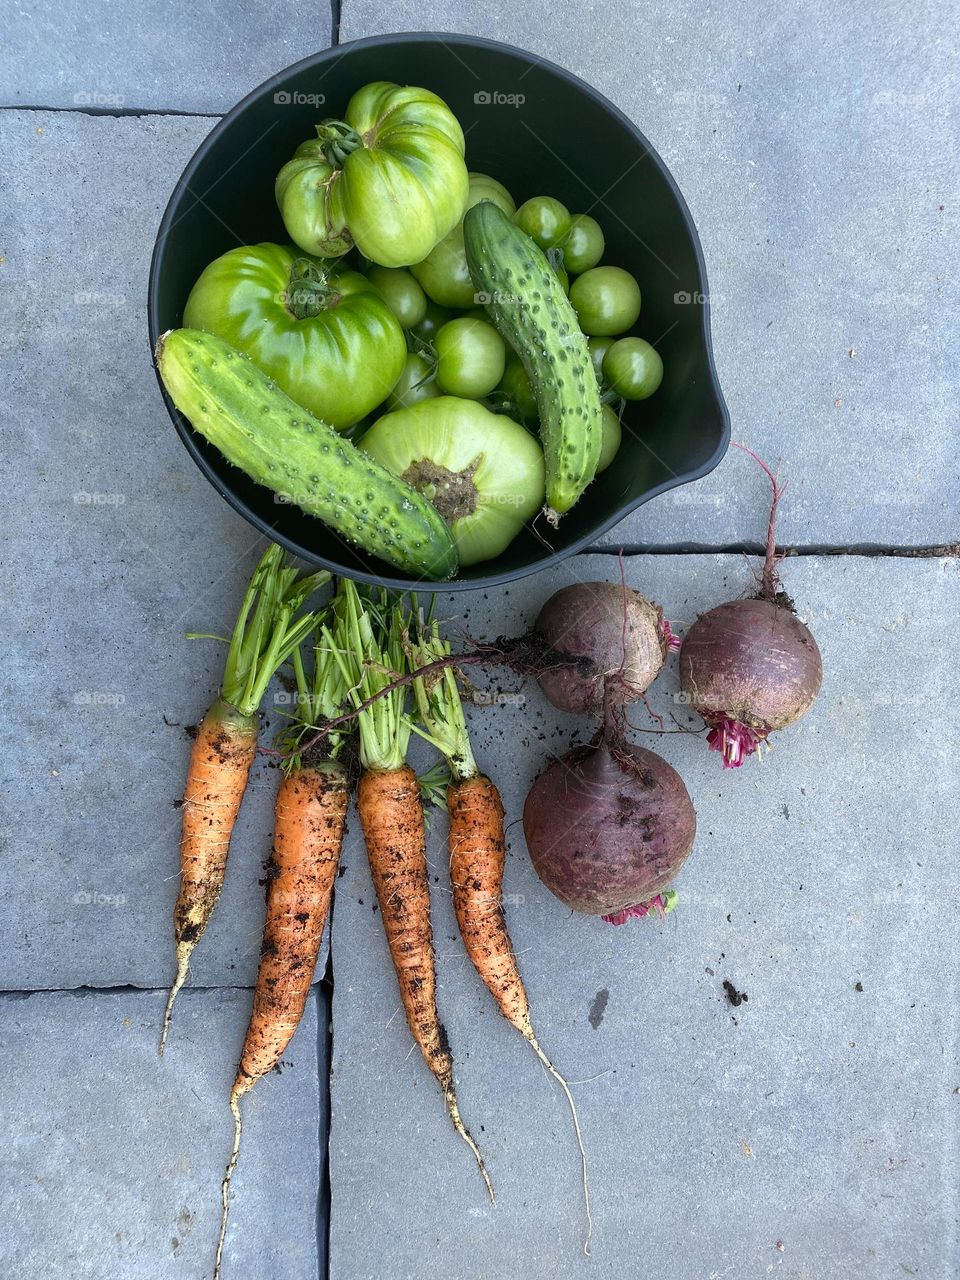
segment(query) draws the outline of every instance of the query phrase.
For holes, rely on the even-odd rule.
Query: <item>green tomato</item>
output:
[[[622,435],[621,425],[619,416],[610,405],[604,405],[602,411],[602,435],[600,457],[597,468],[597,474],[606,469],[613,460],[620,447]]]
[[[607,382],[616,393],[626,399],[634,401],[647,399],[659,388],[663,375],[663,365],[660,355],[650,343],[640,337],[628,337],[615,341],[603,358],[603,373]]]
[[[440,393],[435,379],[432,375],[434,366],[424,355],[415,352],[408,355],[399,379],[385,402],[385,408],[390,411],[411,406],[424,400],[437,397]]]
[[[543,453],[538,440],[517,423],[473,401],[450,396],[442,396],[381,417],[362,438],[361,449],[428,497],[446,521],[456,542],[461,565],[470,565],[498,556],[542,507],[545,497]]]
[[[536,196],[524,202],[516,212],[515,221],[519,227],[537,243],[540,248],[545,250],[558,245],[567,237],[571,227],[571,217],[567,208],[558,200],[549,196]]]
[[[437,356],[437,384],[442,392],[471,399],[480,399],[495,388],[504,375],[506,348],[502,338],[493,326],[484,321],[470,318],[459,318],[449,321],[438,333],[434,343]]]
[[[619,335],[631,328],[639,316],[641,305],[641,292],[636,279],[628,272],[616,266],[602,266],[590,269],[578,277],[571,286],[570,299],[578,316],[582,331],[589,335]]]
[[[468,308],[474,303],[476,291],[470,276],[464,247],[462,226],[459,222],[432,250],[423,260],[411,267],[411,271],[426,293],[435,303],[452,308]],[[496,180],[486,175],[470,173],[466,209],[484,200],[489,200],[496,204],[509,216],[513,216],[516,206],[508,191]]]
[[[454,317],[452,312],[428,300],[425,315],[421,321],[412,331],[414,336],[427,343],[432,343],[439,329]]]
[[[511,351],[507,355],[504,372],[496,391],[500,393],[505,411],[513,415],[513,410],[525,422],[536,420],[538,413],[538,405],[528,376],[519,357]]]
[[[572,217],[570,230],[562,246],[565,266],[571,274],[578,275],[596,266],[602,258],[605,246],[605,241],[602,229],[596,220],[585,214],[577,214]]]
[[[301,254],[291,247],[265,243],[232,249],[207,266],[192,289],[184,311],[184,326],[213,333],[250,357],[290,398],[339,431],[358,421],[389,394],[404,365],[407,345],[395,316],[371,282],[362,275]]]
[[[603,386],[603,373],[602,368],[604,357],[615,341],[612,337],[590,337],[588,341],[588,347],[592,363],[597,377],[598,385]]]
[[[302,143],[278,175],[274,193],[289,236],[305,251],[323,257],[339,256],[355,245],[371,262],[388,267],[402,267],[421,261],[462,218],[468,189],[462,128],[441,97],[425,89],[378,81],[365,86],[352,96],[342,120],[326,120],[317,126],[317,137]]]
[[[372,266],[366,272],[367,277],[376,287],[404,330],[413,328],[421,323],[425,317],[428,303],[425,294],[409,271],[403,269]]]

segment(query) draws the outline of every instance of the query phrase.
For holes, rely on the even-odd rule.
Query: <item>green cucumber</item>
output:
[[[334,430],[295,403],[246,357],[218,337],[198,330],[182,329],[165,332],[157,343],[156,360],[163,383],[177,408],[187,417],[195,429],[245,474],[334,528],[340,535],[412,575],[437,580],[449,579],[457,569],[457,553],[451,531],[437,511],[421,494],[368,457]]]
[[[560,282],[541,249],[497,205],[485,200],[467,211],[463,225],[467,263],[478,294],[498,331],[519,355],[536,396],[546,468],[547,516],[553,522],[572,507],[596,474],[602,443],[602,411],[599,390],[586,339]]]

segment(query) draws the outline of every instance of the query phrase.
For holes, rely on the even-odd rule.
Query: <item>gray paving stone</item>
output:
[[[455,1276],[459,1279],[647,1275],[663,1280],[846,1276],[891,1280],[910,1274],[945,1280],[956,1272],[956,1026],[948,967],[957,925],[957,731],[944,717],[959,653],[955,628],[960,582],[957,562],[812,557],[788,561],[782,575],[822,645],[824,690],[808,718],[780,736],[763,764],[725,773],[699,737],[642,737],[683,772],[699,814],[695,853],[679,878],[680,906],[669,918],[616,928],[568,913],[538,884],[514,825],[506,881],[508,913],[542,1043],[574,1082],[590,1156],[596,1230],[592,1260],[583,1259],[576,1149],[562,1097],[480,987],[458,941],[445,880],[445,821],[436,815],[429,835],[441,1007],[456,1055],[463,1115],[484,1148],[499,1200],[491,1210],[471,1158],[450,1128],[439,1095],[408,1037],[363,855],[353,850],[336,895],[331,1159],[333,1280]],[[535,688],[495,710],[471,710],[477,756],[503,787],[508,823],[520,818],[523,795],[546,755],[589,727],[552,713]],[[706,607],[751,589],[751,569],[739,556],[630,558],[628,580],[661,601],[680,630]],[[616,578],[614,559],[584,557],[509,591],[441,600],[441,611],[476,637],[517,632],[551,590],[575,576]],[[654,707],[679,714],[675,663],[655,687]],[[723,991],[727,979],[748,999],[732,1008]]]
[[[425,8],[409,2],[387,9],[368,0],[344,0],[341,32],[344,40],[400,29],[478,33],[529,48],[587,78],[635,120],[668,163],[690,206],[703,242],[709,277],[718,372],[732,415],[734,439],[744,439],[790,474],[793,493],[783,512],[781,536],[790,543],[917,545],[955,541],[959,527],[957,495],[960,451],[953,426],[958,405],[956,363],[949,353],[956,320],[949,303],[958,173],[950,123],[957,104],[949,5],[937,2],[917,8],[904,28],[902,6],[889,1],[871,7],[868,26],[855,9],[824,5],[701,4],[694,0],[649,6],[621,0],[605,6],[526,7],[501,0],[474,10],[452,0]],[[756,537],[755,506],[764,485],[735,454],[712,477],[651,502],[606,537],[608,546],[692,542],[716,546]],[[655,287],[658,264],[644,258],[640,284]]]
[[[0,1241],[0,1272],[11,1280],[42,1276],[51,1280],[195,1280],[211,1276],[219,1223],[220,1183],[232,1140],[232,1122],[226,1101],[249,1010],[249,992],[187,992],[181,1001],[179,1026],[163,1061],[156,1056],[156,1042],[164,1001],[161,993],[48,993],[2,998],[0,1005],[3,1085],[0,1100],[4,1176],[0,1183],[0,1201],[6,1226]],[[302,1024],[285,1057],[287,1069],[262,1081],[245,1101],[244,1149],[234,1178],[231,1221],[224,1254],[224,1280],[315,1280],[318,1270],[319,1133],[325,1121],[325,1037],[318,1035],[317,1004],[312,997]]]
[[[161,9],[139,1],[99,6],[94,17],[82,4],[17,6],[8,12],[0,58],[0,105],[95,108],[100,110],[145,109],[220,113],[226,111],[255,86],[280,69],[330,45],[331,15],[328,3],[300,7],[284,0],[224,9],[175,1]]]
[[[11,446],[0,458],[4,487],[7,584],[0,603],[0,626],[21,642],[4,662],[4,701],[11,732],[4,756],[0,811],[12,855],[3,859],[1,987],[22,988],[128,984],[159,987],[173,976],[171,917],[178,863],[179,798],[190,745],[183,728],[196,722],[215,693],[222,672],[223,646],[183,638],[190,629],[224,634],[263,544],[200,477],[169,424],[152,372],[144,303],[152,241],[167,194],[210,122],[190,119],[95,119],[79,115],[0,112],[8,209],[0,269],[0,350],[4,372],[0,414]],[[269,850],[275,772],[260,764],[242,811],[224,897],[194,962],[193,979],[201,985],[248,983],[255,973],[263,907],[260,869]],[[271,714],[264,742],[281,722]]]

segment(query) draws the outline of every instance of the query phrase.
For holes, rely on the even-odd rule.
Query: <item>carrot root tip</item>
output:
[[[457,1100],[452,1084],[446,1084],[444,1088],[444,1094],[450,1116],[458,1133],[473,1153],[486,1186],[492,1205],[496,1207],[496,1200],[493,1186],[480,1151],[474,1139],[462,1121]]]
[[[214,1272],[214,1280],[220,1280],[223,1250],[227,1231],[229,1208],[229,1190],[232,1177],[237,1165],[242,1131],[242,1121],[239,1105],[238,1097],[233,1090],[230,1097],[230,1107],[234,1118],[235,1126],[233,1146],[221,1186],[221,1222],[216,1254]]]
[[[531,1027],[530,1033],[525,1035],[544,1067],[557,1081],[563,1090],[570,1108],[581,1158],[582,1181],[587,1229],[583,1247],[584,1255],[590,1256],[590,1245],[593,1231],[587,1171],[587,1157],[574,1100],[568,1083],[555,1067],[540,1045]]]
[[[170,1027],[174,1002],[188,975],[191,956],[196,943],[182,942],[177,944],[177,974],[169,993],[164,1013],[161,1035],[158,1047],[159,1056],[163,1056]]]

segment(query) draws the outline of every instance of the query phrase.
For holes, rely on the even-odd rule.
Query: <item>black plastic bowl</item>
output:
[[[691,215],[668,169],[640,131],[604,97],[576,77],[528,52],[485,39],[428,33],[382,36],[332,48],[284,70],[251,93],[203,141],[174,189],[159,230],[151,267],[148,309],[150,341],[179,324],[190,287],[208,262],[239,243],[287,240],[273,197],[276,172],[322,118],[341,114],[354,91],[371,80],[388,80],[425,86],[445,98],[465,129],[468,168],[491,174],[506,184],[518,203],[534,194],[554,194],[576,212],[590,212],[601,223],[608,243],[604,261],[632,270],[642,286],[643,308],[636,331],[658,346],[665,366],[664,382],[650,401],[626,406],[622,447],[614,462],[554,531],[541,518],[498,558],[466,569],[448,588],[471,589],[519,579],[589,545],[639,505],[673,487],[701,477],[717,466],[729,442],[728,416],[713,366],[703,254]],[[171,417],[185,445],[209,481],[251,524],[307,561],[364,581],[404,588],[415,585],[383,562],[346,543],[328,528],[251,482],[199,436],[165,396]]]

